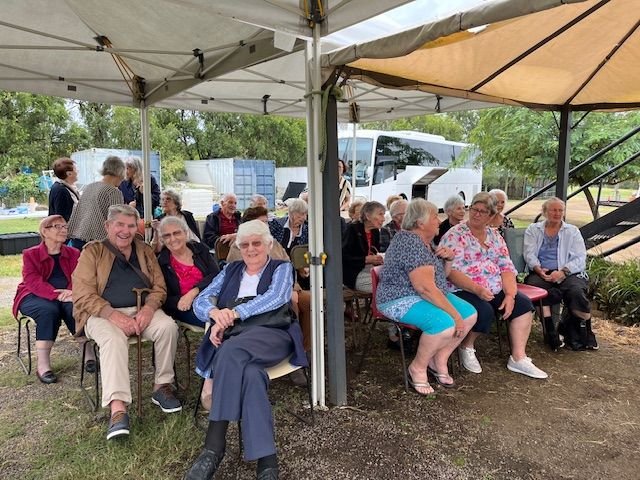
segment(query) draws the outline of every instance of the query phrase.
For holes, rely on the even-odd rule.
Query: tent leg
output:
[[[571,151],[570,143],[571,135],[571,112],[569,106],[563,106],[561,111],[560,122],[560,129],[558,153],[557,170],[556,196],[566,202],[568,189]]]

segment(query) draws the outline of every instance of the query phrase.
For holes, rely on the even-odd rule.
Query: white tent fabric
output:
[[[640,55],[640,2],[636,0],[595,0],[570,2],[566,5],[510,19],[514,12],[496,5],[482,5],[446,22],[437,22],[397,35],[340,50],[323,58],[324,67],[348,64],[345,74],[376,85],[436,93],[440,95],[526,106],[538,109],[559,109],[565,105],[572,110],[625,109],[640,107],[639,59]],[[487,19],[495,23],[473,31],[466,29],[482,25]],[[538,5],[538,2],[506,2],[512,8],[518,3]]]

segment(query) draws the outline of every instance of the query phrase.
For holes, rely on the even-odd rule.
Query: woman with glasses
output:
[[[164,190],[160,197],[160,204],[163,213],[151,222],[151,225],[154,230],[154,235],[151,244],[155,251],[158,252],[162,249],[162,244],[158,230],[159,225],[161,220],[168,216],[172,216],[177,217],[185,221],[188,227],[187,234],[188,240],[200,243],[201,239],[198,226],[192,213],[182,209],[182,203],[180,195],[173,190]]]
[[[468,370],[474,373],[481,373],[482,369],[475,353],[475,341],[480,335],[489,333],[491,325],[497,314],[501,314],[509,323],[511,351],[507,366],[510,371],[539,379],[547,378],[547,374],[535,366],[525,351],[532,324],[533,305],[527,297],[517,292],[516,279],[517,272],[511,261],[505,241],[497,231],[489,226],[490,220],[497,210],[494,199],[489,193],[481,192],[473,197],[467,222],[452,227],[441,239],[440,245],[453,249],[455,254],[451,271],[448,277],[456,295],[472,304],[478,312],[477,321],[472,330],[461,343],[459,349],[462,365]]]
[[[77,264],[80,254],[79,250],[65,245],[68,230],[66,220],[60,215],[51,215],[41,220],[39,230],[42,241],[39,245],[23,250],[23,280],[18,286],[13,305],[13,314],[17,317],[19,312],[32,318],[36,324],[36,343],[37,361],[36,376],[42,383],[49,384],[57,382],[57,377],[52,370],[50,359],[50,353],[63,320],[71,334],[76,334],[73,312],[71,275]],[[94,372],[96,367],[95,359],[91,358],[86,361],[85,367],[87,371]],[[79,342],[87,341],[85,337],[76,337]]]
[[[206,246],[199,242],[189,241],[189,228],[184,220],[176,216],[167,216],[159,223],[158,234],[161,239],[163,246],[158,255],[158,260],[164,276],[167,288],[167,298],[163,306],[163,310],[174,319],[193,325],[203,327],[205,323],[197,318],[192,308],[193,301],[202,290],[211,283],[213,279],[219,272],[216,262]]]
[[[257,462],[257,480],[278,479],[278,469],[271,406],[268,396],[269,379],[265,369],[275,365],[293,354],[289,361],[294,365],[307,366],[307,360],[302,347],[302,334],[298,323],[294,321],[287,326],[252,325],[233,335],[234,325],[267,313],[279,318],[285,315],[288,320],[293,320],[288,313],[293,284],[292,265],[288,262],[272,259],[269,254],[274,240],[267,225],[259,219],[240,224],[235,241],[241,252],[242,260],[227,264],[223,270],[195,300],[194,309],[201,321],[210,320],[214,323],[205,336],[198,352],[196,363],[198,374],[213,379],[213,397],[204,449],[184,477],[188,480],[212,479],[225,454],[227,429],[230,421],[242,422],[242,439],[245,460]]]

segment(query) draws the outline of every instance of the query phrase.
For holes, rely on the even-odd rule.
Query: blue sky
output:
[[[326,41],[342,46],[364,42],[412,28],[455,12],[468,9],[487,0],[416,0],[354,26],[345,29],[325,37]]]

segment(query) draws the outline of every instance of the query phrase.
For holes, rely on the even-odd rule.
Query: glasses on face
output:
[[[243,242],[238,245],[238,246],[241,250],[245,250],[249,248],[251,246],[255,248],[260,248],[263,244],[264,243],[260,240],[254,240],[256,241],[248,242]]]
[[[168,240],[173,237],[178,238],[183,236],[184,232],[182,230],[178,230],[173,232],[168,232],[161,235],[162,240]]]
[[[68,230],[68,225],[66,224],[54,224],[56,225],[51,225],[44,228],[49,229],[54,228],[59,231],[62,230]]]
[[[470,207],[469,210],[472,215],[486,216],[489,215],[490,212],[486,210],[479,209],[474,207]]]

